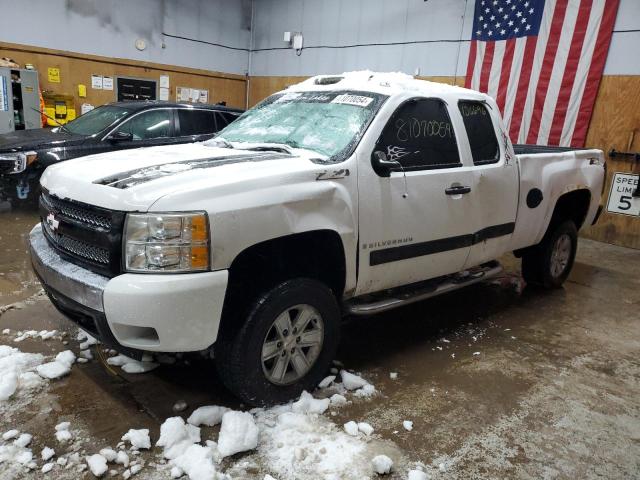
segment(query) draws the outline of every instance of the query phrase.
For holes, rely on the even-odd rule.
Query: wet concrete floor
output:
[[[470,479],[482,478],[565,479],[592,478],[621,479],[640,478],[640,251],[581,239],[575,268],[563,289],[547,292],[520,287],[519,262],[509,255],[502,259],[506,273],[496,280],[378,316],[348,320],[343,329],[339,360],[374,383],[380,394],[373,399],[358,401],[342,408],[332,420],[340,424],[352,419],[370,422],[379,436],[397,444],[407,460],[424,462],[433,478]],[[174,414],[171,407],[179,398],[188,401],[189,409],[209,403],[240,407],[220,384],[210,363],[201,361],[162,367],[143,375],[128,375],[98,360],[75,366],[71,375],[53,383],[38,400],[0,417],[0,432],[19,425],[34,435],[34,451],[39,451],[38,437],[50,437],[56,423],[67,416],[80,424],[95,443],[114,446],[131,426],[150,428],[156,439],[161,421]],[[26,251],[26,234],[38,218],[34,212],[0,213],[0,329],[23,330],[59,329],[75,334],[76,328],[59,314],[39,291]],[[0,344],[10,344],[26,351],[50,354],[68,347],[78,351],[78,342],[26,340],[17,345],[11,336],[0,336]],[[414,428],[410,433],[402,428],[402,420],[413,420]],[[390,371],[399,373],[395,381],[389,377]],[[403,478],[403,471],[389,478]]]

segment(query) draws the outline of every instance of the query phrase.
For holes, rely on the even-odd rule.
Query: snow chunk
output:
[[[51,471],[54,468],[55,464],[54,462],[49,462],[51,463],[47,463],[42,466],[41,471],[43,473],[47,473]]]
[[[358,434],[358,424],[354,421],[350,421],[346,423],[343,426],[346,433],[352,436],[357,436]]]
[[[44,447],[41,452],[41,457],[43,461],[47,461],[55,455],[55,453],[54,449],[48,447]]]
[[[23,353],[19,349],[4,345],[0,345],[0,402],[6,401],[14,395],[19,389],[23,387],[21,380],[22,375],[30,371],[41,364],[45,358],[41,354]],[[28,383],[28,377],[26,377],[26,383]]]
[[[318,384],[318,388],[321,389],[325,388],[332,384],[336,378],[336,376],[335,375],[331,375],[326,377]]]
[[[56,379],[69,374],[71,369],[70,366],[57,361],[53,361],[38,366],[37,369],[38,374],[44,378],[49,379]]]
[[[408,420],[404,420],[406,421],[403,421],[403,425],[404,429],[408,431],[412,431],[413,429],[413,422]]]
[[[204,425],[209,426],[213,426],[219,424],[222,420],[222,416],[230,409],[220,406],[203,406],[194,410],[187,420],[189,424],[196,426]]]
[[[369,383],[361,377],[354,374],[350,373],[345,370],[341,370],[340,374],[342,379],[342,383],[347,390],[355,390],[363,387]]]
[[[107,359],[107,364],[115,366],[120,366],[125,372],[133,374],[138,373],[144,373],[152,370],[156,368],[159,364],[153,362],[147,361],[139,361],[131,358],[121,354]]]
[[[99,477],[106,473],[108,469],[107,465],[107,461],[105,457],[99,454],[94,454],[89,457],[87,457],[86,461],[91,471],[95,476]]]
[[[390,379],[394,380],[398,378],[398,373],[396,372],[390,372],[389,377],[390,375]]]
[[[368,436],[372,434],[374,430],[374,429],[369,423],[363,422],[358,422],[357,425],[358,430]]]
[[[17,389],[18,385],[18,376],[15,371],[8,371],[0,376],[0,401],[6,401],[14,394]]]
[[[312,395],[305,391],[303,391],[300,397],[300,399],[292,404],[292,411],[296,413],[311,413],[320,414],[324,413],[329,406],[331,400],[327,398],[323,399],[315,399]]]
[[[57,440],[60,442],[66,442],[72,440],[72,434],[67,430],[59,430],[61,431],[57,431],[55,435]]]
[[[2,435],[2,439],[6,441],[18,437],[19,433],[20,433],[19,430],[15,429],[12,429],[6,432]]]
[[[408,472],[407,480],[428,480],[428,477],[426,473],[422,471],[418,470],[412,470]]]
[[[148,429],[130,429],[126,434],[121,437],[121,440],[125,441],[129,441],[131,445],[137,449],[148,449],[151,447],[151,443]]]
[[[372,465],[375,472],[381,475],[390,473],[393,465],[393,461],[389,457],[385,455],[378,455],[372,459]]]
[[[191,480],[212,480],[220,477],[217,474],[216,469],[213,463],[213,453],[212,448],[203,446],[196,444],[191,444],[183,454],[171,461],[174,466],[188,475]]]
[[[32,435],[27,433],[22,433],[13,443],[15,446],[23,448],[30,444],[32,440]]]
[[[218,449],[222,457],[226,457],[242,451],[252,450],[257,447],[259,430],[255,423],[253,416],[249,412],[229,411],[224,414],[222,420],[218,443]]]
[[[200,442],[200,428],[190,424],[186,424],[181,417],[177,416],[166,419],[161,426],[160,431],[160,437],[156,443],[157,446],[164,447],[164,457],[168,459],[174,459],[183,454],[189,447],[195,443]]]
[[[117,456],[117,452],[114,450],[110,448],[102,448],[99,453],[108,461],[106,462],[114,462]]]
[[[115,458],[115,463],[123,465],[124,467],[128,467],[129,463],[129,458],[126,452],[119,450],[117,453],[116,460]]]
[[[370,384],[366,384],[361,388],[357,389],[353,394],[357,397],[364,398],[368,398],[372,396],[376,393],[376,390],[374,386]]]
[[[339,394],[336,393],[330,397],[330,401],[331,405],[336,406],[341,406],[346,404],[347,403],[347,399],[343,395]]]

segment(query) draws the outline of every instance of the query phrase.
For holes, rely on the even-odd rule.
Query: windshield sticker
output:
[[[362,107],[366,107],[373,101],[372,97],[363,96],[347,94],[343,94],[335,97],[331,103],[345,104]]]
[[[303,95],[300,93],[295,93],[291,92],[283,95],[274,102],[274,103],[278,103],[292,101],[300,98]]]

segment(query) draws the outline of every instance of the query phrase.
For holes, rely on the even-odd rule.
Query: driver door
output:
[[[391,172],[388,177],[377,174],[369,158],[360,159],[358,171],[359,199],[359,272],[356,295],[378,291],[441,276],[462,270],[470,250],[473,225],[471,217],[472,202],[469,192],[473,179],[471,169],[461,163],[456,133],[460,129],[452,121],[446,104],[438,98],[414,98],[400,105],[389,120],[373,149],[368,154],[378,151],[384,152],[388,160],[396,160],[402,168]]]

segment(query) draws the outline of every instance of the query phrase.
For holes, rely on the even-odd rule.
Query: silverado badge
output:
[[[53,232],[55,232],[59,226],[59,222],[55,217],[53,213],[49,213],[46,218],[46,221],[49,226]]]

